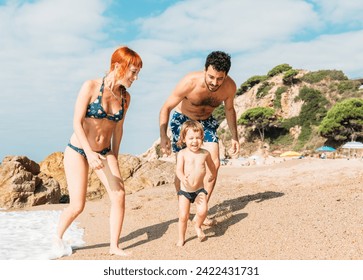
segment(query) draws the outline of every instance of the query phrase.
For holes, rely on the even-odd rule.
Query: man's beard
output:
[[[219,86],[212,86],[213,87],[212,89],[210,84],[209,85],[205,79],[205,83],[207,87],[210,92],[215,92],[221,87]]]

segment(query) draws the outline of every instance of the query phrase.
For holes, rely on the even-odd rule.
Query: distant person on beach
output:
[[[204,140],[203,147],[210,152],[213,161],[217,172],[220,165],[219,148],[217,132],[218,122],[212,115],[213,111],[221,104],[224,103],[226,119],[231,133],[231,144],[230,155],[235,156],[239,154],[240,147],[238,139],[236,114],[234,106],[234,99],[236,91],[236,84],[228,74],[231,64],[230,55],[220,51],[214,51],[209,54],[206,59],[204,71],[193,72],[186,75],[177,85],[160,110],[159,122],[160,128],[160,140],[161,152],[167,155],[171,155],[171,150],[176,153],[181,150],[176,144],[179,138],[180,127],[186,120],[196,120],[200,122],[204,129]],[[205,188],[208,193],[207,200],[209,201],[216,182],[216,176],[212,182],[208,182],[209,175],[207,174],[204,184]],[[169,116],[174,107],[175,110],[171,118],[170,124],[172,135],[172,143],[167,134],[167,129],[169,120]],[[180,189],[180,182],[176,175],[175,186],[177,193]],[[203,221],[205,225],[212,225],[214,222],[207,218]]]
[[[134,51],[124,45],[115,50],[111,58],[110,69],[104,77],[85,81],[80,90],[75,106],[73,122],[74,132],[64,153],[64,166],[70,198],[70,202],[61,215],[57,230],[57,237],[61,240],[64,233],[85,207],[89,168],[93,169],[108,192],[111,204],[110,215],[110,254],[125,256],[126,254],[118,245],[123,223],[125,210],[125,193],[124,184],[119,169],[118,159],[119,149],[123,133],[123,126],[126,113],[130,105],[130,95],[127,90],[137,78],[142,65],[141,57]]]
[[[187,227],[187,223],[189,219],[190,207],[191,203],[196,203],[196,213],[194,222],[194,226],[199,240],[202,241],[205,239],[205,235],[202,229],[202,225],[207,215],[208,206],[207,205],[207,197],[208,193],[204,187],[204,178],[208,167],[210,174],[207,180],[210,182],[214,180],[216,175],[216,169],[209,151],[202,148],[204,135],[203,126],[197,121],[188,120],[182,125],[179,139],[177,143],[178,147],[185,148],[180,151],[177,156],[176,174],[180,181],[180,189],[177,193],[179,197],[178,201],[179,209],[179,214],[178,231],[179,235],[177,245],[180,247],[184,245],[185,241],[185,236]]]

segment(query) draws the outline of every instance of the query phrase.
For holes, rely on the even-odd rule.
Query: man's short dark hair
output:
[[[207,70],[210,65],[217,71],[220,72],[225,72],[227,75],[229,71],[231,66],[231,56],[228,54],[224,52],[220,51],[214,51],[209,54],[206,59],[205,66],[205,70]]]

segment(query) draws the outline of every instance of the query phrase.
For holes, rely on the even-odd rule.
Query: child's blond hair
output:
[[[177,146],[181,148],[184,146],[185,138],[187,131],[191,129],[195,132],[200,132],[203,141],[204,137],[204,129],[201,123],[197,121],[191,120],[187,120],[187,121],[183,123],[181,129],[178,141],[176,142]]]

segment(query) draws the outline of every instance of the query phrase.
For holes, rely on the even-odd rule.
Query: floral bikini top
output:
[[[87,107],[86,118],[92,118],[101,119],[106,118],[109,120],[116,122],[122,120],[124,114],[125,98],[122,96],[121,110],[117,112],[113,115],[107,114],[102,106],[102,98],[104,90],[104,79],[103,79],[99,94],[96,100],[88,105]],[[125,92],[126,89],[123,86],[122,92]]]

